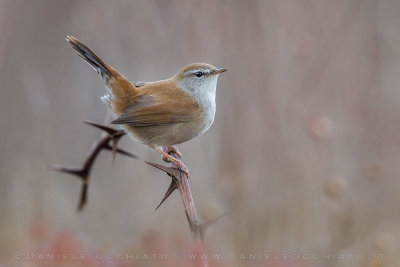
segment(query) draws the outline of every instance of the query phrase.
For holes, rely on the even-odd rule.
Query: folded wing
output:
[[[138,127],[159,126],[192,121],[198,111],[198,107],[191,101],[187,101],[187,99],[180,99],[174,98],[173,101],[163,101],[161,98],[162,94],[158,97],[151,95],[141,95],[136,98],[134,103],[127,107],[125,111],[115,120],[110,123],[115,124],[127,124],[133,127]]]

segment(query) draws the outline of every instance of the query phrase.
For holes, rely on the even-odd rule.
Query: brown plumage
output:
[[[125,109],[131,102],[135,97],[139,90],[125,77],[119,73],[110,66],[102,61],[99,57],[86,46],[77,39],[71,36],[67,36],[66,40],[70,43],[71,47],[75,49],[84,60],[96,70],[102,79],[105,83],[107,89],[109,89],[108,92],[112,97],[108,103],[105,103],[117,114],[121,114]]]
[[[67,36],[67,40],[83,59],[97,71],[104,82],[108,92],[102,98],[103,102],[111,109],[117,118],[112,123],[121,125],[137,140],[149,146],[175,162],[179,162],[165,153],[161,148],[183,143],[206,131],[213,122],[215,111],[215,93],[218,75],[227,69],[218,69],[211,65],[203,63],[195,63],[184,68],[171,78],[161,81],[133,84],[93,53],[88,47],[72,36]]]

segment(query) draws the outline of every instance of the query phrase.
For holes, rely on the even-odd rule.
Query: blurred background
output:
[[[185,65],[195,62],[205,62],[230,69],[219,78],[217,94],[217,112],[214,124],[206,134],[180,146],[186,166],[191,170],[191,188],[201,219],[207,221],[229,212],[206,232],[205,244],[209,253],[222,253],[224,260],[210,260],[210,266],[399,266],[400,260],[400,164],[400,2],[395,0],[318,0],[218,1],[152,0],[146,1],[0,0],[0,121],[0,266],[195,266],[195,260],[184,263],[173,255],[193,252],[191,237],[179,195],[176,191],[158,210],[154,211],[171,181],[166,175],[147,165],[143,161],[162,162],[158,154],[128,138],[121,140],[121,147],[139,156],[139,161],[118,155],[113,165],[111,152],[102,152],[92,171],[88,205],[82,213],[76,212],[81,184],[75,177],[50,170],[49,164],[80,165],[94,142],[100,138],[100,131],[81,122],[103,123],[107,111],[100,98],[106,90],[97,75],[65,42],[66,35],[71,34],[85,43],[105,61],[133,81],[151,81],[170,77]],[[166,253],[169,259],[117,261],[115,253],[134,253],[139,256]],[[67,254],[67,259],[40,260],[41,253]],[[96,253],[114,255],[111,260],[96,260]],[[88,260],[76,260],[80,253],[88,253]],[[249,259],[249,254],[263,254],[260,260]],[[294,261],[293,253],[301,256]]]

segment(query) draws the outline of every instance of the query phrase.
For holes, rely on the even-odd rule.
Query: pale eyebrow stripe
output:
[[[195,73],[199,71],[203,72],[205,74],[210,74],[211,70],[207,69],[193,69],[195,70],[191,70],[184,73],[184,76],[187,76]]]

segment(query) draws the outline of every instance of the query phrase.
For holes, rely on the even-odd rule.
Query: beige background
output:
[[[148,81],[167,78],[187,64],[199,61],[230,69],[218,79],[217,114],[212,128],[204,135],[181,146],[185,163],[192,172],[191,187],[202,220],[212,219],[225,212],[230,212],[207,232],[205,242],[210,252],[233,253],[351,253],[384,253],[384,259],[275,261],[211,261],[212,266],[329,266],[399,266],[400,178],[400,2],[395,0],[236,1],[232,0],[216,1],[55,1],[1,0],[0,5],[0,122],[0,266],[36,266],[45,263],[38,261],[17,261],[14,252],[35,251],[116,251],[175,252],[189,251],[190,235],[179,195],[175,193],[158,211],[153,211],[170,183],[166,176],[145,164],[145,160],[162,162],[157,154],[127,138],[120,143],[122,147],[140,156],[140,161],[119,156],[112,167],[110,153],[102,152],[93,170],[87,209],[80,215],[76,210],[80,187],[77,178],[48,170],[49,163],[80,164],[94,140],[100,137],[100,132],[80,121],[103,122],[107,109],[99,99],[105,91],[95,72],[86,65],[64,41],[67,33],[79,38],[107,62],[133,81]],[[139,261],[127,265],[150,266],[171,264],[166,262]],[[86,266],[78,261],[63,261],[48,265]],[[103,266],[104,262],[92,262],[93,266]]]

